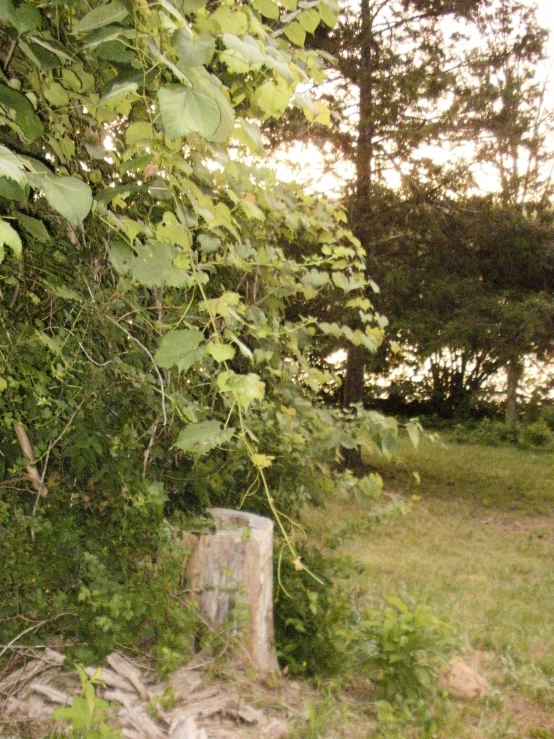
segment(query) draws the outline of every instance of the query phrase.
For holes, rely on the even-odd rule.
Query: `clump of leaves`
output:
[[[412,611],[399,597],[386,597],[388,606],[382,609],[369,609],[363,615],[359,626],[364,639],[357,645],[362,648],[358,658],[370,674],[372,679],[382,690],[385,697],[389,699],[401,696],[408,698],[415,698],[432,689],[438,667],[455,643],[451,624],[437,617],[428,606],[417,604]]]
[[[56,709],[53,714],[55,719],[68,722],[71,727],[69,734],[71,739],[120,739],[121,731],[111,729],[107,722],[106,715],[110,707],[109,703],[96,695],[96,686],[102,684],[99,679],[100,667],[90,679],[81,665],[76,665],[76,669],[82,684],[82,695],[74,697],[71,706],[64,706]]]
[[[325,677],[342,673],[346,674],[352,661],[352,651],[348,648],[353,638],[354,614],[347,595],[332,580],[340,563],[337,558],[325,557],[313,546],[299,549],[304,569],[298,571],[285,555],[276,565],[276,573],[281,589],[275,612],[275,634],[278,656],[283,666],[287,667],[291,674]],[[307,569],[317,572],[318,581],[308,574]]]

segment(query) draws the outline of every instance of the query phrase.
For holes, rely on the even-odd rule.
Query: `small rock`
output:
[[[439,678],[439,684],[451,696],[455,698],[469,701],[481,698],[489,693],[490,687],[486,679],[464,662],[463,657],[455,657],[444,667]]]

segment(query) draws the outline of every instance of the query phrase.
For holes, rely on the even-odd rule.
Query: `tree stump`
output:
[[[265,675],[279,670],[273,639],[274,635],[273,618],[273,523],[269,519],[250,513],[213,507],[207,511],[215,521],[216,533],[189,534],[186,539],[186,545],[192,552],[186,566],[186,570],[191,590],[198,599],[200,612],[212,624],[221,625],[233,617],[238,624],[244,613],[245,624],[240,626],[242,641],[258,674]]]

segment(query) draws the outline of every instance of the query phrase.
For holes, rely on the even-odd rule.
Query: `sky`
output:
[[[554,100],[554,0],[538,0],[537,4],[538,8],[538,18],[541,25],[550,31],[550,36],[548,49],[549,51],[549,61],[546,72],[551,79],[550,90],[551,99]]]
[[[279,177],[286,181],[294,179],[300,182],[309,189],[313,189],[318,192],[325,192],[328,196],[339,195],[341,188],[341,178],[337,179],[337,173],[324,171],[324,160],[319,153],[317,145],[311,144],[307,146],[297,144],[275,156],[274,166]],[[549,83],[547,89],[547,107],[554,109],[554,0],[525,0],[523,1],[537,6],[537,17],[540,24],[550,32],[548,47],[548,59],[545,63],[543,73]],[[341,172],[342,176],[351,179],[354,174],[352,166],[348,171]],[[393,186],[398,183],[390,181]]]

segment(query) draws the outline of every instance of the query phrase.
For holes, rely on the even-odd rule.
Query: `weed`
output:
[[[100,668],[90,679],[81,665],[75,665],[82,685],[82,695],[74,697],[71,706],[66,706],[56,709],[53,714],[55,719],[65,721],[71,725],[69,735],[71,739],[120,739],[122,733],[118,730],[112,730],[106,722],[106,714],[110,706],[108,702],[97,696],[95,686],[101,684],[98,678]]]

